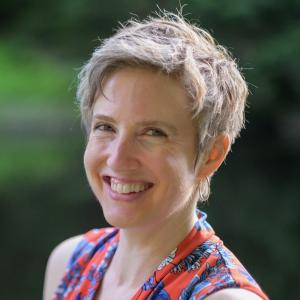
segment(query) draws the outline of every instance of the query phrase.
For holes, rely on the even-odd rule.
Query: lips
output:
[[[103,180],[109,185],[112,192],[115,193],[122,195],[135,194],[143,192],[147,190],[153,186],[153,184],[149,182],[142,181],[117,178],[118,177],[103,176]]]

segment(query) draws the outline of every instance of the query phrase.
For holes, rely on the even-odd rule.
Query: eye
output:
[[[106,132],[113,132],[114,130],[114,129],[111,125],[103,123],[99,124],[97,124],[94,126],[94,130]]]
[[[156,128],[149,128],[151,129],[147,129],[145,134],[149,136],[160,137],[166,137],[168,136],[164,133],[165,132],[161,130]]]

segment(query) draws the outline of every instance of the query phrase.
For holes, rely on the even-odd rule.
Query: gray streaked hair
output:
[[[198,134],[198,155],[196,160],[197,164],[208,151],[213,140],[219,135],[224,133],[228,135],[232,144],[244,126],[244,113],[248,91],[247,85],[235,61],[227,50],[216,42],[208,32],[184,19],[182,15],[163,11],[142,21],[132,19],[121,25],[114,35],[102,41],[100,47],[95,49],[90,60],[84,65],[79,75],[79,84],[77,92],[77,97],[80,107],[83,124],[89,134],[91,125],[92,111],[96,93],[102,90],[102,83],[104,79],[110,72],[123,66],[144,67],[149,67],[176,77],[184,88],[191,101],[191,117],[196,123]]]

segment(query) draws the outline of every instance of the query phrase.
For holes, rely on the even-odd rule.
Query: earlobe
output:
[[[227,154],[229,149],[230,141],[229,136],[226,134],[221,134],[214,140],[205,160],[199,171],[199,178],[204,177],[208,177],[212,175],[221,165],[226,157]]]

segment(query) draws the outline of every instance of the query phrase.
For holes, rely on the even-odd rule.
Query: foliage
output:
[[[4,260],[2,275],[6,288],[2,295],[3,299],[41,299],[43,273],[49,252],[61,240],[94,227],[105,226],[100,210],[87,185],[82,165],[82,154],[84,150],[84,134],[80,127],[78,111],[74,103],[74,89],[78,67],[86,60],[98,41],[110,35],[120,20],[124,21],[132,14],[144,17],[157,8],[155,2],[148,0],[127,0],[95,1],[64,0],[42,1],[34,0],[12,1],[5,0],[1,2],[0,19],[0,131],[1,135],[0,160],[0,184],[2,235],[5,242],[1,249]],[[300,124],[299,107],[300,85],[298,71],[300,67],[299,55],[300,51],[300,2],[295,0],[217,0],[187,0],[183,12],[186,17],[208,29],[221,44],[225,44],[238,59],[251,89],[247,114],[247,127],[229,155],[227,162],[213,180],[211,201],[201,209],[208,211],[209,220],[228,246],[235,251],[272,299],[300,299],[299,289],[295,283],[299,281],[300,225],[298,183],[300,175],[299,155],[300,145]],[[157,2],[161,8],[175,11],[179,1],[162,0]],[[18,289],[13,288],[18,279]]]

